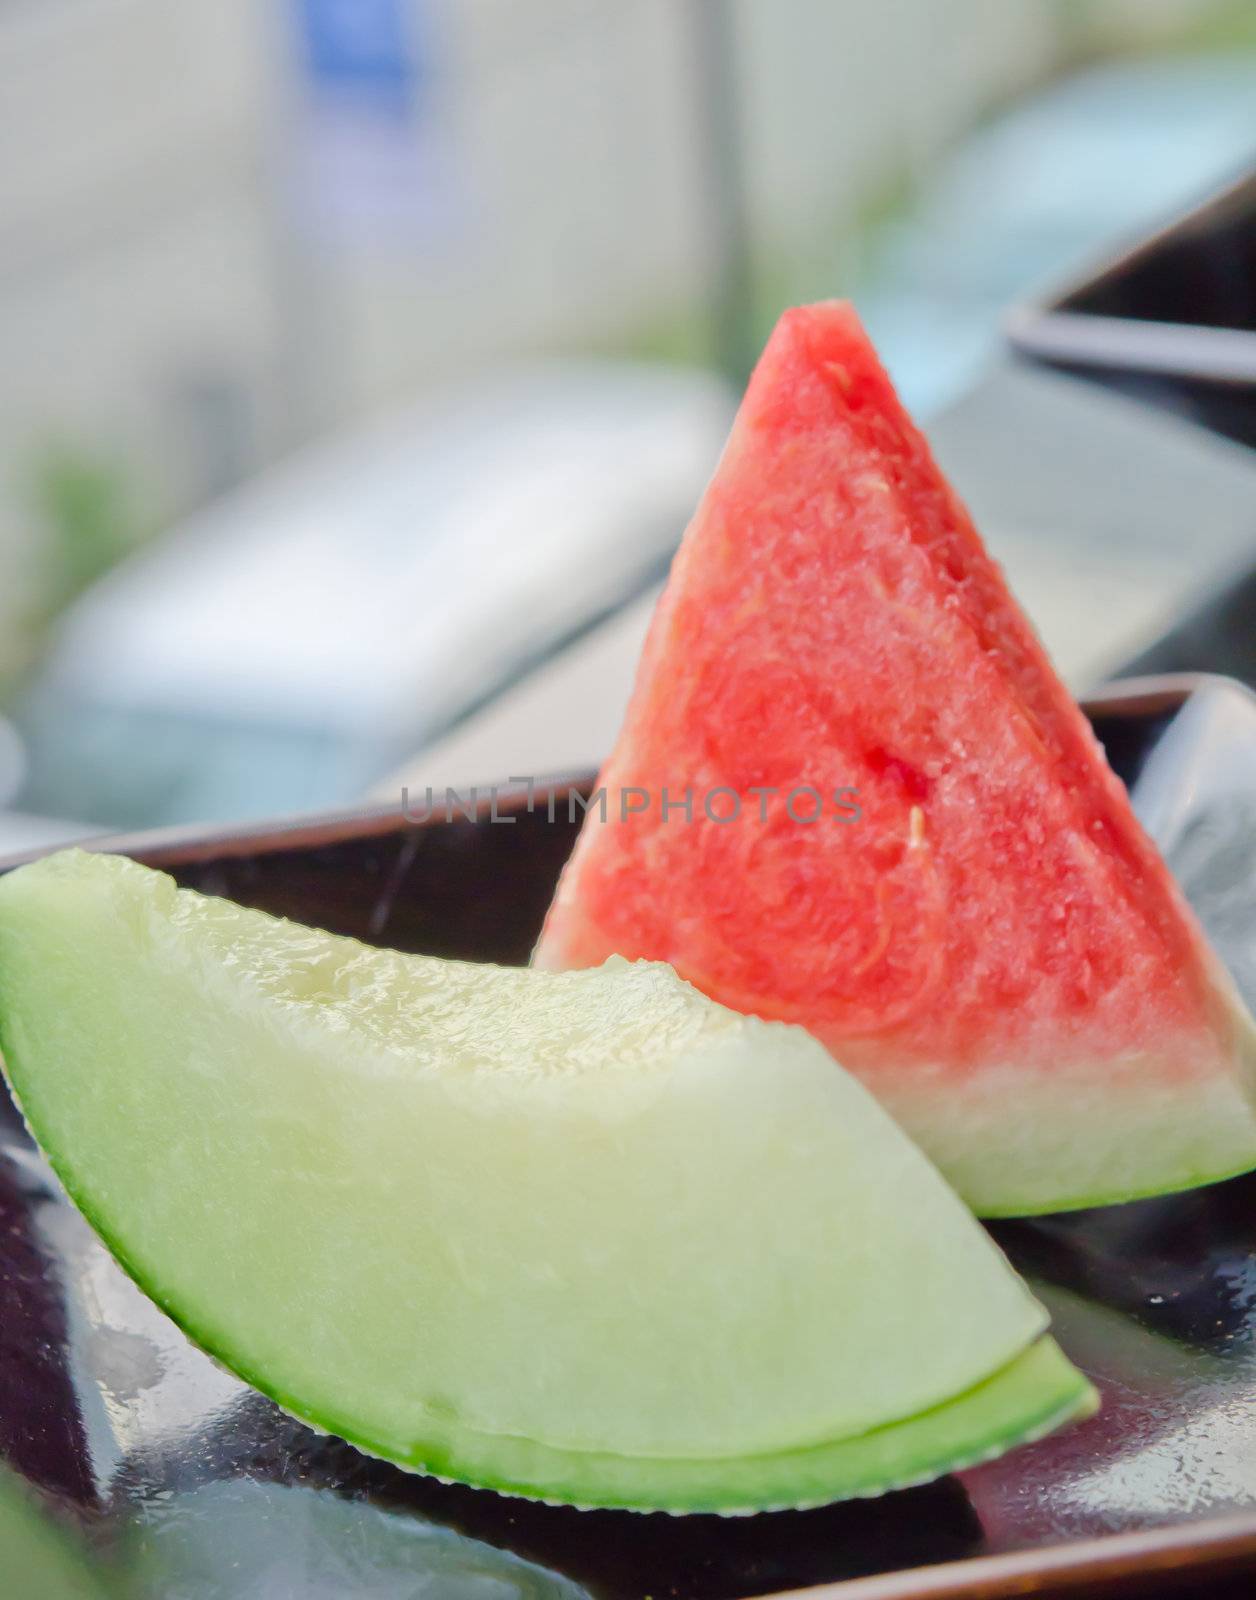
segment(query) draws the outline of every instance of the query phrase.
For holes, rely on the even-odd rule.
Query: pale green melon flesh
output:
[[[297,1415],[399,1463],[480,1484],[584,1504],[724,1510],[813,1503],[918,1480],[997,1451],[1091,1406],[1091,1390],[1043,1335],[1045,1316],[971,1217],[870,1096],[802,1031],[741,1016],[707,1001],[663,966],[614,962],[594,971],[549,974],[397,956],[175,889],[171,880],[119,859],[69,852],[0,879],[0,1030],[9,1076],[31,1126],[66,1187],[137,1281],[202,1345]]]
[[[106,1600],[106,1590],[93,1573],[86,1550],[70,1538],[70,1534],[39,1509],[33,1495],[6,1471],[0,1469],[0,1593],[8,1600]]]

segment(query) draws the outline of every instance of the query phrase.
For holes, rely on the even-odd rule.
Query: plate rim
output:
[[[1245,1575],[1256,1569],[1256,1511],[1232,1513],[1161,1527],[1120,1532],[1033,1549],[978,1556],[760,1596],[756,1600],[1012,1600],[1012,1596],[1065,1596],[1082,1591],[1088,1596],[1134,1592],[1127,1586],[1134,1580],[1164,1581]]]

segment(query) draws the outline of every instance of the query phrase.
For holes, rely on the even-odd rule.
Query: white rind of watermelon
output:
[[[1027,1069],[1024,1064],[986,1065],[968,1075],[918,1060],[899,1074],[880,1066],[875,1075],[875,1093],[907,1133],[923,1147],[978,1214],[989,1217],[1030,1215],[1105,1205],[1195,1188],[1248,1172],[1256,1161],[1256,1027],[1225,974],[1217,972],[1217,996],[1227,1004],[1235,1041],[1230,1070],[1219,1070],[1215,1057],[1205,1070],[1192,1072],[1189,1064],[1198,1042],[1166,1040],[1163,1052],[1110,1054]]]

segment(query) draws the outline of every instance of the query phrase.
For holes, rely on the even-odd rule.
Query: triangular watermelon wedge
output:
[[[606,821],[595,803],[562,880],[536,955],[544,967],[596,965],[612,952],[664,960],[716,999],[747,1012],[803,1023],[865,1080],[980,1214],[1022,1214],[1110,1202],[1197,1185],[1256,1166],[1256,1031],[1078,710],[894,391],[851,307],[827,302],[783,316],[753,376],[725,453],[683,542],[649,636],[625,724],[605,771]]]

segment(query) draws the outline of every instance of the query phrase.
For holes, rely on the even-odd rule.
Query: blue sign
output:
[[[291,39],[300,74],[300,94],[295,103],[292,173],[296,215],[318,232],[361,243],[393,239],[416,245],[448,231],[460,206],[459,187],[451,175],[448,129],[438,121],[442,98],[423,91],[438,78],[438,28],[427,0],[290,0]]]
[[[309,80],[314,91],[371,103],[377,110],[403,112],[412,107],[420,77],[416,17],[408,0],[295,0]]]

